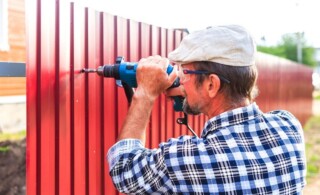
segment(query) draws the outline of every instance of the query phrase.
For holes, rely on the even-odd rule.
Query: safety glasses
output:
[[[219,79],[228,84],[230,83],[230,81],[224,77],[214,72],[202,70],[190,70],[183,68],[179,63],[178,66],[178,76],[180,79],[180,83],[184,83],[188,81],[190,78],[190,74],[214,74],[218,76],[219,78]]]

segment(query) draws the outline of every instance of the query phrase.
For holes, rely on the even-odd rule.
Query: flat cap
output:
[[[213,26],[203,30],[193,32],[184,37],[179,46],[173,51],[169,53],[168,58],[172,61],[176,63],[184,64],[197,61],[209,61],[231,66],[250,66],[255,64],[255,60],[256,46],[252,37],[248,31],[245,28],[238,25],[226,25],[224,26]]]

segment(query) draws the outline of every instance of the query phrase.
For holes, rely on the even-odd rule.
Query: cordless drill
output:
[[[118,86],[120,86],[124,87],[126,96],[130,104],[134,92],[132,88],[137,88],[136,72],[138,64],[137,62],[124,62],[124,57],[121,57],[121,56],[116,58],[116,63],[113,65],[106,65],[100,66],[96,69],[82,69],[81,72],[90,73],[97,73],[98,75],[110,78],[113,78],[117,80],[116,82]],[[182,109],[182,103],[184,98],[181,96],[176,96],[172,97],[174,101],[174,110],[178,112],[183,110]],[[170,88],[178,87],[180,85],[179,78],[177,78],[174,82]],[[169,64],[168,68],[167,69],[167,73],[170,74],[173,70],[173,66]]]

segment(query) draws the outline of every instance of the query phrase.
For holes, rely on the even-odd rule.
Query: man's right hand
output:
[[[152,101],[153,101],[162,93],[171,86],[177,77],[177,74],[174,70],[169,76],[166,72],[169,64],[169,60],[160,56],[156,55],[157,56],[151,56],[146,58],[142,58],[139,62],[137,69],[137,73],[136,77],[138,86],[135,92],[135,95],[140,96],[147,98]]]

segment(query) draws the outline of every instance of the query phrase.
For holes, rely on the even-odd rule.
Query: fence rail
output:
[[[25,77],[26,75],[26,65],[25,63],[11,62],[0,62],[0,77]]]

